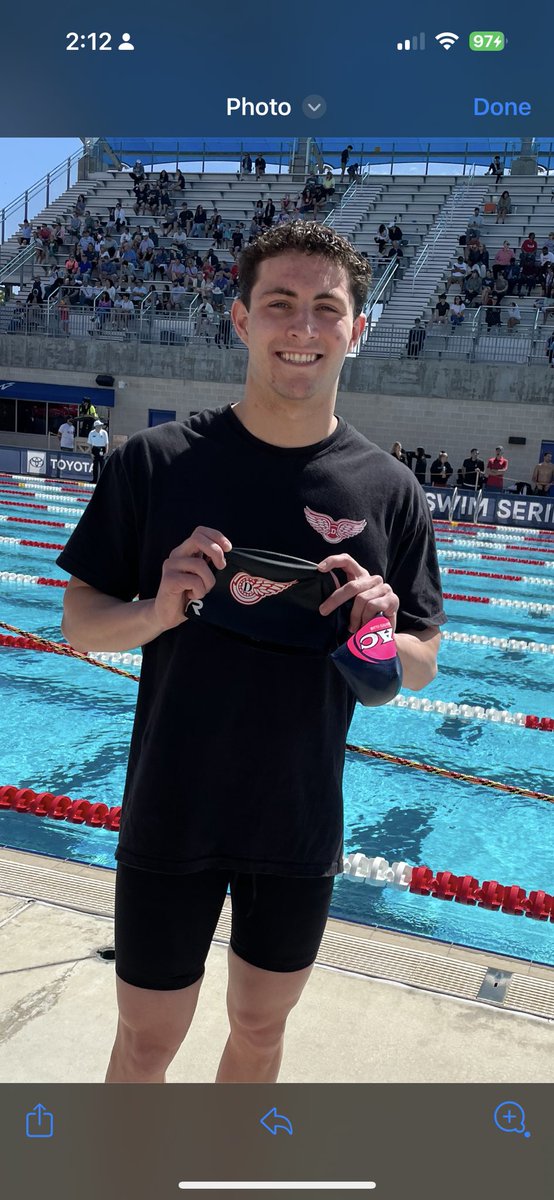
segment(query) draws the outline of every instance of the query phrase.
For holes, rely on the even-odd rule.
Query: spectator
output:
[[[32,227],[29,221],[26,218],[21,225],[20,223],[20,228],[18,236],[18,241],[20,246],[29,246],[31,241],[32,233]]]
[[[478,301],[481,292],[482,284],[481,278],[478,272],[474,270],[465,279],[463,287],[464,297],[468,306],[472,305]]]
[[[207,219],[207,213],[204,207],[200,204],[198,204],[194,213],[192,228],[192,237],[195,238],[204,236]]]
[[[518,281],[518,295],[521,296],[523,289],[527,288],[527,296],[530,296],[536,285],[538,278],[539,267],[533,255],[520,254],[520,273]]]
[[[136,184],[141,182],[145,178],[145,174],[144,167],[141,160],[137,159],[135,162],[132,173],[130,171],[130,177]]]
[[[407,354],[409,358],[418,358],[423,348],[426,335],[426,331],[421,322],[421,318],[416,318],[413,326],[409,333],[408,339]]]
[[[273,223],[276,209],[274,204],[271,198],[268,198],[263,213],[263,224],[269,229]]]
[[[398,459],[399,462],[401,462],[405,465],[407,465],[407,461],[405,453],[403,451],[401,443],[398,441],[394,441],[390,451],[391,455]]]
[[[171,310],[177,310],[181,308],[186,295],[186,288],[178,281],[173,284],[170,293]]]
[[[527,237],[522,243],[521,248],[521,255],[532,257],[534,262],[538,249],[538,244],[536,240],[534,232],[530,232]]]
[[[498,251],[493,262],[493,276],[496,277],[500,270],[502,270],[509,265],[514,257],[514,250],[511,246],[508,240],[504,240],[502,247]]]
[[[374,242],[376,243],[379,254],[383,254],[389,242],[387,226],[383,223],[379,225],[377,234],[374,238]]]
[[[360,163],[356,162],[347,167],[347,173],[350,179],[353,183],[360,175]]]
[[[173,186],[183,192],[185,188],[186,184],[185,178],[181,170],[178,168],[174,174],[174,181]]]
[[[114,216],[116,232],[120,233],[122,228],[126,222],[126,217],[124,208],[123,208],[121,200],[118,199],[114,211]]]
[[[108,436],[102,422],[98,419],[96,419],[87,440],[91,450],[93,461],[92,480],[95,485],[98,481],[99,477],[104,465],[105,458],[108,452],[109,444]]]
[[[450,305],[446,298],[446,293],[440,293],[432,318],[434,323],[445,324],[448,322],[450,310]]]
[[[487,303],[485,317],[487,328],[487,332],[490,334],[492,328],[501,326],[500,298],[493,294],[488,305]]]
[[[493,295],[496,296],[499,302],[508,294],[508,281],[502,269],[497,275],[493,287]]]
[[[448,452],[444,450],[439,452],[438,456],[432,463],[430,468],[431,484],[436,487],[446,487],[449,479],[453,472],[453,469],[448,460]]]
[[[252,160],[250,155],[251,154],[247,153],[243,155],[241,162],[241,169],[243,173],[250,174],[252,173]]]
[[[347,168],[348,163],[353,146],[348,144],[343,150],[341,154],[341,182],[343,181]]]
[[[548,358],[549,365],[552,369],[554,366],[554,332],[547,340],[545,352]]]
[[[494,174],[496,183],[498,184],[504,175],[504,168],[501,162],[499,155],[496,154],[490,164],[486,174]]]
[[[506,216],[510,215],[512,211],[512,205],[509,191],[504,190],[499,199],[497,206],[497,212],[496,223],[505,223]]]
[[[512,332],[518,327],[521,322],[521,310],[516,302],[512,301],[509,307],[507,325],[508,330]]]
[[[230,313],[223,311],[219,317],[219,321],[215,337],[215,343],[219,348],[223,347],[227,349],[230,347],[231,339],[231,333],[232,327]]]
[[[208,300],[203,300],[197,311],[196,335],[199,336],[205,335],[207,345],[210,341],[213,326],[214,310]]]
[[[450,318],[453,329],[459,326],[463,323],[465,314],[466,307],[461,296],[456,295],[453,303],[450,307]]]
[[[426,453],[423,447],[417,447],[414,465],[414,472],[420,484],[424,484],[426,481],[426,459],[432,457]]]
[[[554,291],[554,263],[548,263],[542,276],[542,284],[544,296],[549,299],[552,298]]]
[[[322,182],[322,187],[324,191],[326,200],[330,198],[335,192],[335,181],[333,173],[329,167],[324,174]],[[281,201],[281,206],[284,211],[289,208],[287,203],[286,208]]]
[[[401,243],[403,239],[403,235],[402,228],[398,224],[398,219],[396,215],[388,229],[388,235],[391,242],[396,242]]]
[[[61,293],[57,303],[57,311],[60,328],[62,334],[68,337],[70,330],[69,326],[70,316],[70,310],[67,296]]]
[[[456,262],[451,266],[449,281],[449,285],[463,286],[464,281],[468,274],[469,268],[462,255],[458,255]]]
[[[473,237],[480,237],[482,226],[482,218],[479,207],[475,207],[474,210],[473,215],[468,224],[466,231],[466,237],[469,241]]]
[[[59,426],[57,435],[59,439],[60,449],[73,451],[75,443],[75,427],[71,416],[67,416],[62,424]]]
[[[490,458],[487,462],[486,473],[486,487],[493,488],[502,490],[506,473],[508,468],[508,460],[503,457],[503,446],[496,446],[495,456]]]
[[[131,329],[134,323],[134,316],[135,312],[133,302],[129,294],[121,292],[114,305],[114,309],[117,325],[123,332],[127,338],[130,336]]]
[[[257,181],[265,175],[266,167],[266,161],[262,154],[259,154],[255,160],[255,175]]]
[[[242,248],[244,241],[244,222],[237,222],[232,233],[232,248],[234,252],[239,252]]]
[[[87,437],[93,426],[94,421],[97,416],[97,412],[89,397],[84,397],[79,407],[78,420],[79,436],[83,438]]]
[[[514,291],[518,288],[521,274],[521,266],[514,256],[512,256],[509,266],[503,270],[508,282],[508,295],[513,295]]]
[[[479,485],[484,471],[484,461],[478,457],[479,452],[477,448],[473,448],[470,452],[470,457],[464,459],[462,466],[463,480],[463,486],[475,488],[476,484]]]
[[[551,452],[545,452],[541,462],[535,466],[532,476],[532,482],[534,485],[534,493],[537,495],[548,495],[554,479],[554,466]]]

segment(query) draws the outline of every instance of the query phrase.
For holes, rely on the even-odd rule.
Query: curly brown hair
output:
[[[359,316],[366,302],[371,281],[371,268],[367,259],[356,251],[348,241],[331,228],[313,221],[295,220],[289,223],[274,226],[243,249],[238,259],[239,281],[239,296],[246,308],[250,307],[252,290],[256,282],[259,264],[263,261],[290,252],[318,255],[336,263],[344,268],[348,277],[355,317]]]

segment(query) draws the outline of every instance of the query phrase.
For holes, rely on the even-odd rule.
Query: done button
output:
[[[492,100],[482,97],[475,97],[473,104],[473,115],[477,117],[488,115],[496,117],[510,117],[515,116],[528,117],[531,112],[531,105],[529,101],[503,100]]]

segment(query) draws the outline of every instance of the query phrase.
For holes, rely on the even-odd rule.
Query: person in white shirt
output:
[[[92,467],[93,483],[96,484],[100,475],[109,447],[109,442],[108,435],[100,420],[96,419],[87,440],[91,450],[93,461]]]
[[[521,310],[519,306],[516,302],[512,302],[509,307],[507,325],[508,329],[513,330],[521,323]]]
[[[63,449],[73,451],[74,449],[75,437],[75,428],[71,418],[69,416],[58,429],[58,437],[60,440],[60,448]]]

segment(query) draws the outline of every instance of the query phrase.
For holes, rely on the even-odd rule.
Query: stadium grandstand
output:
[[[523,431],[530,451],[521,454],[516,475],[529,472],[546,429],[544,405],[552,405],[554,353],[554,143],[528,140],[499,145],[488,140],[367,139],[354,145],[346,139],[238,142],[227,139],[123,139],[85,138],[81,150],[1,211],[0,288],[0,354],[3,365],[23,377],[61,382],[63,373],[79,371],[84,390],[97,373],[118,378],[120,390],[112,417],[114,432],[123,438],[146,422],[145,404],[132,406],[133,377],[155,392],[175,381],[164,412],[180,416],[222,398],[244,378],[244,348],[233,332],[229,311],[238,288],[237,260],[241,247],[270,225],[299,217],[324,222],[346,236],[371,262],[373,283],[366,307],[367,333],[344,370],[342,390],[358,397],[346,414],[368,434],[376,426],[360,419],[361,395],[398,396],[398,401],[377,424],[376,441],[452,442],[461,457],[482,429],[493,445]],[[0,415],[3,443],[17,444],[19,434],[29,437],[7,399]],[[445,403],[465,399],[489,403],[486,421],[470,410],[462,424]],[[46,414],[36,438],[55,438],[54,418]],[[418,413],[402,411],[402,396],[421,400]],[[440,436],[434,399],[445,399]],[[510,410],[522,400],[527,405],[524,423]],[[185,389],[188,401],[174,404],[178,386]],[[501,173],[492,169],[494,154],[500,157]]]

